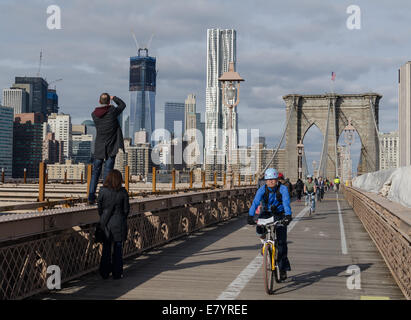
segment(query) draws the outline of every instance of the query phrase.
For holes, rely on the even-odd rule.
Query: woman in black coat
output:
[[[103,243],[102,255],[99,269],[101,276],[106,280],[112,272],[113,279],[120,279],[123,275],[123,266],[122,249],[123,243],[127,238],[127,218],[130,209],[128,192],[122,185],[122,176],[119,170],[111,170],[104,182],[103,187],[100,188],[98,198],[98,211],[100,218],[100,226],[105,234],[105,240]],[[112,245],[114,248],[112,254]]]

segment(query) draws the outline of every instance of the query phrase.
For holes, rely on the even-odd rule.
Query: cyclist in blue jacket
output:
[[[258,189],[252,204],[249,210],[248,221],[249,224],[256,224],[254,218],[256,209],[261,205],[261,208],[259,218],[268,218],[274,215],[274,220],[284,220],[286,225],[278,224],[276,227],[276,231],[278,242],[278,254],[280,274],[280,279],[284,281],[287,277],[287,271],[291,270],[290,264],[287,256],[288,252],[287,241],[287,225],[292,221],[292,214],[290,204],[290,195],[287,187],[278,182],[278,172],[275,168],[270,168],[265,171],[264,179],[266,183]],[[256,229],[257,235],[259,235],[261,239],[265,239],[265,228],[261,226],[257,226]]]

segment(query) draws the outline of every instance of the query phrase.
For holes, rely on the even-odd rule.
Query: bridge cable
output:
[[[288,125],[292,114],[295,109],[295,101],[293,101],[293,105],[291,109],[290,107],[290,110],[286,124],[284,129],[279,143],[272,157],[265,167],[263,171],[257,175],[260,176],[261,176],[271,164],[275,158],[283,141],[284,138],[287,131]]]
[[[377,137],[379,145],[379,149],[383,150],[382,151],[382,155],[384,159],[388,159],[388,157],[386,157],[386,155],[382,146],[382,144],[379,130],[377,125],[376,120],[374,109],[374,104],[371,97],[369,97],[370,103],[370,107],[373,120],[374,125],[377,135]],[[377,168],[377,172],[379,169],[381,168]],[[378,156],[379,158],[379,155]],[[381,167],[381,164],[380,165]]]

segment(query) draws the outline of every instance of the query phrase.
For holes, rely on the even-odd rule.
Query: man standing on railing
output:
[[[90,205],[95,204],[96,198],[95,194],[102,168],[103,163],[105,162],[103,177],[103,182],[110,171],[114,168],[115,159],[119,149],[124,149],[124,144],[122,132],[118,119],[118,117],[126,107],[126,105],[119,97],[111,96],[107,93],[102,93],[99,100],[100,106],[95,108],[91,115],[96,127],[96,137],[92,176],[90,184],[88,202]],[[119,106],[115,107],[109,103],[112,100]]]

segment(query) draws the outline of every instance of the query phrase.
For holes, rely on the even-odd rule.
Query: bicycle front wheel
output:
[[[265,247],[263,259],[263,274],[264,280],[265,290],[267,294],[272,294],[274,285],[274,280],[275,274],[274,276],[273,255],[272,248],[271,244],[267,244]]]

